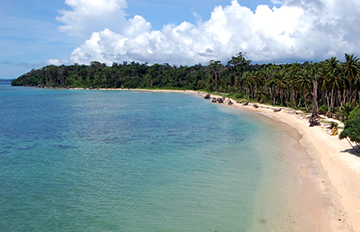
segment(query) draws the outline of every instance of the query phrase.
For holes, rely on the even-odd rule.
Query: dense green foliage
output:
[[[333,114],[344,119],[348,117],[350,112],[359,102],[360,68],[359,59],[353,55],[345,54],[345,61],[341,62],[335,57],[316,63],[297,63],[276,65],[271,63],[262,65],[252,64],[240,53],[233,57],[224,65],[219,61],[211,60],[208,65],[180,66],[171,66],[167,64],[158,64],[148,65],[147,63],[141,64],[135,62],[119,64],[115,63],[111,66],[94,61],[89,65],[82,65],[58,66],[50,65],[36,70],[32,70],[12,81],[12,85],[17,86],[67,87],[90,88],[148,88],[181,89],[202,90],[210,92],[216,92],[229,93],[232,97],[241,98],[254,101],[303,109],[307,111],[311,109],[326,114]]]
[[[341,132],[339,137],[340,139],[349,138],[350,140],[351,141],[357,143],[355,144],[359,144],[360,142],[360,106],[357,106],[350,114],[349,118],[346,122],[345,120],[345,127],[343,131]]]

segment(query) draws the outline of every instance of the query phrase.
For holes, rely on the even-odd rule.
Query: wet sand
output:
[[[289,156],[291,165],[295,172],[298,178],[296,185],[299,186],[294,191],[295,196],[294,219],[294,231],[360,231],[360,157],[353,153],[353,150],[346,140],[339,140],[338,136],[330,136],[330,131],[325,128],[329,125],[323,122],[321,126],[309,127],[308,119],[299,111],[282,107],[280,112],[273,112],[278,108],[260,104],[255,104],[259,107],[256,108],[250,103],[246,106],[231,99],[234,104],[228,106],[249,111],[270,117],[294,128],[298,131],[298,143],[294,148],[295,152]],[[205,96],[205,93],[195,93],[201,97]],[[228,105],[226,100],[224,104]]]

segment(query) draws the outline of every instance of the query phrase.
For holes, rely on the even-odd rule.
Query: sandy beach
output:
[[[330,136],[330,132],[326,127],[330,125],[326,122],[333,121],[339,122],[339,126],[343,126],[342,123],[333,119],[324,118],[320,126],[309,127],[309,122],[305,115],[300,111],[284,107],[278,112],[273,111],[280,108],[256,103],[258,107],[254,108],[254,103],[250,103],[246,106],[231,99],[232,105],[227,105],[228,97],[222,105],[236,109],[249,111],[269,117],[296,129],[299,135],[298,138],[301,148],[293,148],[305,151],[295,156],[290,154],[291,164],[298,178],[297,182],[301,183],[295,192],[295,211],[294,226],[293,231],[319,231],[323,232],[338,231],[346,232],[351,231],[360,231],[360,154],[354,153],[349,143],[345,140],[339,140],[338,136]],[[153,90],[131,89],[133,91],[176,92],[195,95],[203,99],[206,93],[202,92],[187,90]],[[211,99],[205,101],[210,101],[214,97],[220,96],[210,95]],[[120,89],[101,89],[104,90],[122,90]]]
[[[260,104],[255,104],[259,107],[256,108],[250,103],[246,106],[231,99],[234,104],[228,105],[225,100],[225,104],[230,107],[237,108],[265,115],[282,122],[296,129],[300,135],[299,143],[306,151],[306,157],[291,157],[293,161],[292,165],[302,183],[298,190],[295,197],[296,201],[296,214],[300,217],[294,222],[298,225],[293,229],[301,231],[301,228],[315,228],[315,231],[360,231],[360,158],[353,152],[351,147],[346,140],[339,140],[338,136],[330,136],[330,131],[327,129],[328,123],[322,123],[321,126],[309,127],[308,119],[300,112],[295,110],[282,107],[280,112],[273,112],[278,108]],[[193,91],[185,91],[194,94],[204,97],[206,93],[201,93]],[[313,225],[305,225],[310,223]],[[325,119],[328,121],[332,119]]]
[[[250,111],[270,117],[296,129],[299,134],[299,144],[306,154],[294,157],[290,157],[292,160],[292,167],[296,172],[301,184],[295,194],[295,214],[299,217],[294,219],[294,231],[308,231],[310,230],[327,232],[332,231],[360,231],[360,154],[355,154],[349,144],[346,140],[339,140],[338,136],[330,136],[330,131],[326,128],[329,124],[325,122],[321,123],[321,126],[309,127],[308,119],[299,111],[283,107],[280,112],[274,112],[275,107],[261,104],[257,104],[257,109],[251,102],[246,106],[231,99],[232,105],[227,104],[228,97],[223,104],[229,107]],[[179,92],[189,94],[193,94],[203,98],[206,93],[188,90],[184,91],[153,90],[156,92]],[[323,118],[328,122],[334,119]],[[211,95],[211,99],[218,96]],[[152,91],[150,90],[137,90],[140,91]],[[340,121],[338,126],[343,126]]]

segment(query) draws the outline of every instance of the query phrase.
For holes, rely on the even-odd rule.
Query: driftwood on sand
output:
[[[310,127],[317,126],[321,124],[319,120],[317,119],[315,118],[317,117],[310,117],[309,120],[310,126],[309,124]]]
[[[274,109],[274,112],[280,112],[281,110],[281,108],[277,108],[279,109]]]

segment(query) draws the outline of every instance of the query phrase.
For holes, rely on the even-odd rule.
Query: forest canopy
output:
[[[12,81],[12,86],[31,86],[65,88],[87,88],[91,89],[102,88],[150,88],[200,90],[210,92],[227,93],[234,97],[265,103],[303,109],[309,111],[313,105],[315,96],[316,106],[320,113],[329,114],[336,113],[338,117],[346,119],[354,107],[359,104],[360,70],[359,58],[351,54],[345,54],[345,61],[341,62],[335,56],[326,60],[314,63],[310,62],[282,64],[252,64],[241,52],[233,56],[225,65],[219,61],[212,60],[206,65],[198,64],[191,66],[172,66],[166,63],[149,65],[145,63],[129,62],[124,61],[122,64],[114,63],[110,66],[93,60],[90,65],[82,65],[76,64],[67,66],[63,65],[59,66],[50,65],[39,69],[34,69]]]

